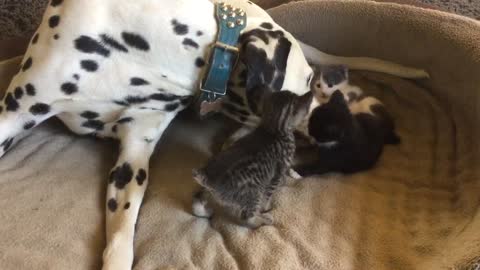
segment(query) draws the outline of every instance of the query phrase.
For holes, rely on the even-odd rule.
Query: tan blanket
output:
[[[195,218],[190,214],[191,194],[195,186],[191,178],[191,168],[201,165],[207,157],[217,130],[221,130],[221,122],[213,120],[201,124],[185,113],[172,125],[151,161],[151,180],[137,225],[135,247],[135,269],[314,269],[345,270],[378,269],[385,270],[436,269],[474,269],[476,259],[480,261],[480,102],[480,23],[449,14],[398,5],[359,1],[309,1],[281,6],[270,11],[276,20],[303,41],[334,54],[371,56],[429,69],[431,81],[415,82],[373,73],[354,73],[354,80],[366,90],[384,101],[395,117],[403,143],[397,147],[388,147],[376,168],[368,172],[350,176],[333,175],[309,178],[280,190],[274,201],[275,225],[252,231],[232,225],[219,218],[210,221]],[[115,143],[71,135],[58,121],[53,120],[37,128],[0,161],[0,269],[99,269],[104,245],[104,198],[107,175],[114,164],[117,152]],[[18,59],[0,64],[0,86],[3,90],[18,66]]]

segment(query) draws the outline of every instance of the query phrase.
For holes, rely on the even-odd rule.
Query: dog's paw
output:
[[[131,270],[133,262],[134,255],[133,254],[133,240],[129,240],[122,236],[114,235],[111,240],[108,244],[103,254],[103,265],[102,270]]]

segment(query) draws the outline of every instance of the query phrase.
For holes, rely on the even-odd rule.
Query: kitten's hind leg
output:
[[[268,213],[255,213],[255,214],[248,218],[244,219],[243,220],[244,225],[252,229],[256,229],[263,226],[269,226],[273,224],[273,218],[272,214]]]
[[[288,173],[289,177],[295,179],[293,180],[298,180],[302,179],[302,176],[293,169],[289,169]]]
[[[246,208],[241,211],[241,220],[243,225],[252,229],[256,229],[263,226],[268,226],[273,224],[273,216],[269,213],[260,213],[258,203],[254,204],[256,205],[252,205]]]
[[[213,215],[213,210],[208,204],[208,195],[206,190],[203,186],[198,192],[196,192],[193,199],[192,208],[193,215],[200,218],[211,218]]]

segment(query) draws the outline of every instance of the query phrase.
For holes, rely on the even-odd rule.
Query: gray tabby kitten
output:
[[[213,213],[210,203],[214,202],[226,209],[229,214],[239,220],[241,224],[254,229],[264,225],[270,225],[274,222],[271,214],[266,213],[272,209],[270,204],[272,195],[279,184],[283,182],[290,168],[295,149],[294,129],[302,120],[307,115],[309,106],[312,101],[313,96],[310,92],[302,96],[298,96],[288,91],[282,91],[271,94],[268,89],[263,88],[252,91],[264,91],[266,95],[262,120],[259,126],[253,132],[238,140],[232,146],[221,152],[210,160],[204,168],[193,171],[193,177],[203,188],[194,196],[193,205],[193,214],[198,217],[211,217]]]

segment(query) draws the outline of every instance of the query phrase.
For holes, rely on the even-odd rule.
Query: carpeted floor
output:
[[[41,19],[42,13],[47,1],[48,0],[0,0],[0,40],[4,40],[17,37],[30,36],[35,30]],[[441,10],[452,12],[474,18],[480,20],[480,0],[382,0],[380,1],[407,3],[411,3],[420,2],[424,4],[430,5]]]

